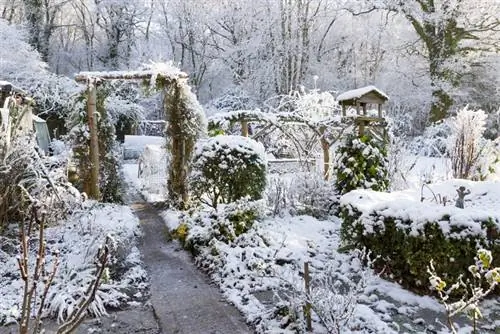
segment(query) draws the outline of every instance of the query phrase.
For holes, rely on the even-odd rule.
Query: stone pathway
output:
[[[241,334],[254,332],[246,325],[242,316],[236,308],[226,303],[217,287],[209,283],[207,277],[195,267],[189,254],[180,248],[179,243],[166,241],[169,236],[164,223],[154,207],[144,202],[140,202],[132,205],[132,206],[140,220],[144,234],[141,247],[140,247],[144,262],[150,275],[151,303],[159,325],[160,333],[211,334]]]

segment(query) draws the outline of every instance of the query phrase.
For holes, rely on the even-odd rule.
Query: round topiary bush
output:
[[[218,203],[230,203],[246,197],[252,200],[261,199],[266,185],[266,174],[267,164],[265,152],[263,145],[249,138],[238,136],[231,136],[219,135],[198,143],[193,160],[190,186],[193,197],[200,201],[208,204],[215,208]]]
[[[371,189],[377,191],[386,191],[389,185],[387,152],[383,144],[379,144],[369,136],[358,137],[354,135],[349,135],[337,149],[338,158],[334,168],[334,172],[336,176],[336,187],[340,194],[345,194],[357,188]]]

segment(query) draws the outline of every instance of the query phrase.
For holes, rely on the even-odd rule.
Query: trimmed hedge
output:
[[[252,200],[258,200],[262,198],[266,185],[267,164],[264,147],[259,143],[249,138],[238,136],[231,136],[219,135],[198,143],[193,160],[190,181],[191,192],[194,198],[215,208],[221,203],[227,204],[248,197]]]
[[[429,293],[429,275],[426,270],[432,258],[437,272],[447,282],[455,282],[462,273],[466,279],[471,277],[468,268],[474,261],[478,248],[484,248],[491,251],[494,259],[493,266],[500,266],[500,239],[498,233],[499,222],[492,219],[476,222],[485,235],[470,233],[466,226],[458,226],[450,224],[450,215],[444,215],[437,221],[429,221],[421,224],[417,230],[411,220],[388,216],[373,212],[368,215],[362,213],[352,206],[344,203],[341,208],[341,216],[343,220],[341,231],[341,236],[345,248],[366,248],[372,251],[375,256],[379,256],[375,263],[377,269],[384,270],[384,276],[399,283],[405,287],[418,293]],[[445,234],[442,227],[449,223],[449,231]],[[497,287],[496,294],[500,292]]]

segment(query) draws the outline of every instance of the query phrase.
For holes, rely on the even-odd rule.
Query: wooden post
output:
[[[96,91],[97,79],[89,79],[87,91],[88,95],[87,102],[87,113],[90,138],[89,154],[90,158],[90,164],[91,172],[90,170],[89,191],[88,196],[93,199],[99,200],[100,196],[99,185],[99,155],[98,134],[96,114],[96,102],[97,96]]]
[[[329,148],[330,146],[328,141],[325,137],[326,133],[326,128],[327,127],[323,126],[320,129],[320,135],[321,133],[320,141],[323,152],[323,172],[324,178],[327,182],[330,178],[330,159]]]
[[[248,122],[246,121],[241,121],[241,127],[242,127],[241,131],[241,135],[245,137],[248,137],[249,133],[248,126]]]
[[[378,117],[381,118],[382,118],[382,104],[379,103],[378,106]]]
[[[311,306],[309,300],[307,300],[305,306],[304,305],[304,310],[306,321],[306,329],[308,332],[312,332]],[[309,266],[309,262],[305,262],[304,265],[304,277],[305,289],[307,296],[308,299],[310,295],[310,283]]]

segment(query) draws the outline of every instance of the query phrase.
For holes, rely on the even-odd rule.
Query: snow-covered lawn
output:
[[[113,237],[114,243],[109,271],[102,283],[90,310],[96,315],[106,314],[105,306],[120,307],[144,299],[147,286],[147,275],[141,264],[140,256],[135,239],[140,235],[139,222],[129,207],[116,205],[88,202],[84,209],[76,212],[66,221],[46,229],[47,249],[49,253],[56,250],[60,251],[60,265],[48,295],[46,315],[54,316],[61,320],[78,304],[79,299],[92,279],[95,267],[94,263],[98,248],[104,241],[107,235]],[[0,312],[0,325],[15,322],[22,300],[22,284],[16,259],[17,239],[11,240],[1,236],[0,261]],[[35,248],[37,240],[33,242],[31,261],[35,258]],[[47,268],[51,268],[52,258],[47,255]]]

